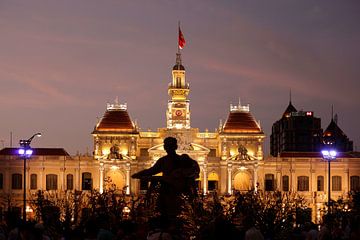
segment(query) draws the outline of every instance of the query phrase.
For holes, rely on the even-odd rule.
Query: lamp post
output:
[[[336,150],[331,148],[327,148],[327,149],[321,151],[323,157],[327,162],[328,160],[328,208],[330,208],[331,199],[330,180],[331,176],[330,169],[331,171],[330,165],[331,161],[335,160],[337,155],[337,151]]]
[[[23,220],[26,221],[26,160],[30,158],[33,152],[33,151],[30,146],[31,141],[32,141],[35,136],[40,137],[41,135],[41,133],[37,133],[33,135],[33,136],[26,140],[21,140],[19,141],[20,147],[18,150],[18,154],[23,158],[24,162],[24,171],[23,178],[24,176],[23,185]]]

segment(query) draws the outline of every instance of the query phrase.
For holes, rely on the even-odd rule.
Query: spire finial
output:
[[[289,100],[291,104],[292,101],[292,94],[291,89],[290,87],[289,96]]]
[[[338,121],[338,114],[335,114],[334,117],[334,121],[337,125]]]
[[[333,103],[331,106],[331,120],[333,121],[334,120],[333,115]]]
[[[180,50],[177,54],[176,52],[176,64],[180,70],[180,65],[182,64],[181,57],[181,55]]]

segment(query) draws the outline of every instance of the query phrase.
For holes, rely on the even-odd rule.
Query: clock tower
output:
[[[185,69],[181,62],[181,55],[179,51],[176,55],[176,63],[172,70],[172,81],[169,85],[168,89],[168,93],[171,98],[168,102],[167,113],[166,111],[167,125],[167,129],[190,129],[190,113],[188,96],[189,92],[189,84],[185,80]]]

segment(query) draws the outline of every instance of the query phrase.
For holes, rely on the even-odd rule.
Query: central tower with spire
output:
[[[185,45],[185,41],[182,34],[179,28],[179,40],[178,51],[176,55],[176,63],[172,70],[172,81],[169,85],[168,89],[168,93],[171,99],[168,102],[167,113],[166,111],[167,127],[169,129],[190,129],[190,112],[188,96],[189,92],[189,84],[185,80],[185,69],[182,63],[180,49]]]

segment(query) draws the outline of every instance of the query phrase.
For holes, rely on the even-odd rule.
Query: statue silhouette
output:
[[[181,194],[193,195],[196,194],[195,181],[199,176],[200,169],[198,163],[186,154],[181,155],[181,156],[176,153],[177,146],[177,142],[176,138],[170,137],[164,138],[164,148],[167,153],[167,155],[159,159],[151,168],[143,170],[132,175],[132,178],[144,179],[146,178],[162,172],[163,175],[160,178],[161,185],[157,204],[161,215],[170,218],[175,218],[180,212],[182,203]]]

